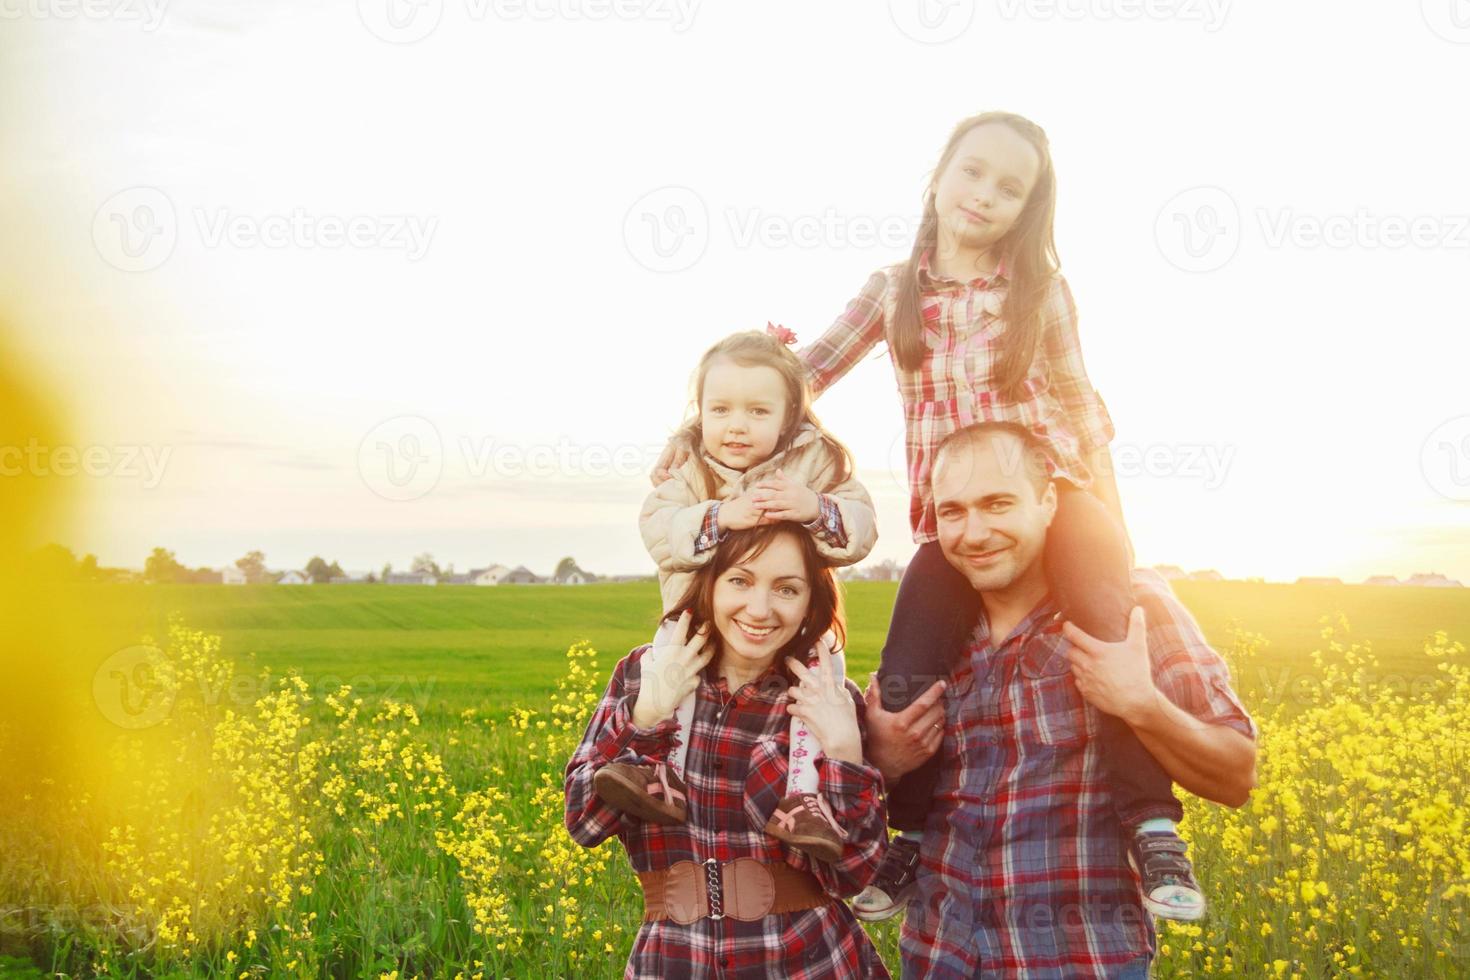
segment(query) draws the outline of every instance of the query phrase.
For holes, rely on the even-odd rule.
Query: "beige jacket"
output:
[[[778,469],[784,470],[786,476],[832,498],[840,512],[847,544],[839,550],[813,532],[820,553],[834,566],[852,565],[866,557],[877,540],[874,508],[866,490],[854,477],[834,485],[835,465],[815,428],[808,424],[799,429],[788,449],[742,472],[703,456],[716,478],[718,501],[735,498]],[[693,457],[647,497],[638,520],[643,541],[658,566],[664,612],[668,612],[688,588],[693,571],[708,563],[716,551],[713,547],[696,554],[696,544],[711,501],[703,496],[705,488]]]

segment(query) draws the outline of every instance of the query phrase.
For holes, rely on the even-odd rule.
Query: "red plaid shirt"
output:
[[[1021,424],[1031,430],[1045,446],[1055,475],[1086,489],[1093,477],[1082,457],[1111,440],[1115,431],[1105,406],[1087,377],[1077,333],[1076,309],[1067,282],[1058,275],[1042,305],[1043,332],[1019,401],[1004,400],[995,388],[994,373],[999,361],[1007,328],[1001,313],[1008,283],[1002,268],[993,278],[962,282],[929,274],[927,253],[921,260],[919,280],[926,358],[916,371],[907,371],[892,361],[905,417],[911,525],[916,543],[937,541],[937,526],[929,483],[933,452],[947,435],[977,421],[1003,421]],[[875,272],[861,292],[822,337],[799,353],[807,366],[813,398],[841,378],[886,338],[886,324],[894,318],[899,265]]]
[[[821,908],[767,916],[755,921],[700,919],[687,926],[668,920],[644,922],[634,938],[625,978],[821,978],[890,977],[873,945],[841,897],[859,892],[877,868],[887,837],[880,773],[870,765],[818,758],[820,789],[849,838],[839,863],[816,862],[765,833],[763,828],[786,791],[790,720],[782,697],[790,681],[776,666],[732,695],[712,664],[701,674],[687,755],[688,817],[683,825],[663,826],[628,817],[602,802],[592,789],[593,773],[607,762],[647,763],[667,760],[677,728],[672,718],[645,730],[630,721],[640,682],[640,660],[651,647],[644,645],[621,660],[565,771],[566,825],[575,841],[591,848],[616,834],[636,871],[664,869],[679,861],[731,860],[745,856],[811,870],[834,900]],[[864,704],[856,685],[846,681],[863,727]]]
[[[900,939],[904,978],[1014,977],[1043,980],[1103,977],[1153,951],[1155,938],[1126,855],[1126,840],[1115,813],[1102,764],[1098,711],[1082,699],[1073,679],[1054,604],[1045,601],[999,643],[981,619],[966,658],[951,673],[944,696],[946,719],[941,774],[922,842],[917,893],[908,908]],[[1227,668],[1158,573],[1139,570],[1133,576],[1134,596],[1145,611],[1154,684],[1177,706],[1205,723],[1226,725],[1255,738],[1255,726],[1230,687]]]

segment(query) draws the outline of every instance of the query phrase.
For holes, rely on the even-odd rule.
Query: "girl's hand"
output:
[[[672,471],[684,465],[691,455],[687,442],[681,435],[677,435],[669,440],[650,474],[651,484],[656,487],[672,478]]]
[[[770,521],[763,520],[763,510],[755,504],[752,494],[747,493],[720,503],[717,519],[717,524],[721,531],[746,529]]]
[[[789,714],[803,721],[818,741],[824,754],[832,758],[860,765],[864,759],[855,703],[834,670],[825,644],[818,644],[818,665],[812,669],[790,657],[785,661],[800,681],[799,685],[788,689],[787,695],[791,702],[787,708]]]
[[[758,482],[753,491],[754,501],[771,521],[793,521],[806,524],[816,520],[820,512],[819,496],[805,485],[786,476],[783,470],[777,469],[775,474]]]
[[[681,615],[674,629],[655,641],[655,646],[643,657],[639,691],[632,712],[632,723],[640,728],[649,728],[672,716],[683,699],[698,687],[699,674],[713,656],[713,648],[704,650],[710,627],[706,622],[692,638],[688,635],[692,612],[686,610]]]

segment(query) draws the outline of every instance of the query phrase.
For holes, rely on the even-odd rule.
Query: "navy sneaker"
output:
[[[887,920],[903,910],[916,888],[916,874],[919,863],[920,849],[919,842],[902,836],[891,839],[872,880],[864,890],[851,901],[854,915],[861,920],[871,922]]]
[[[1185,842],[1173,831],[1138,832],[1129,843],[1129,864],[1141,879],[1144,906],[1152,914],[1161,918],[1182,921],[1194,921],[1203,917],[1206,911],[1206,900],[1195,878]]]

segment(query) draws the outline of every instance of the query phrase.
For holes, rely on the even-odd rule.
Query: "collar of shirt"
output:
[[[940,288],[967,285],[974,288],[983,289],[1008,281],[1006,259],[1002,257],[994,274],[989,277],[977,277],[966,283],[962,283],[949,277],[931,272],[930,265],[933,249],[926,249],[921,256],[918,271],[919,285],[934,288]]]
[[[741,697],[749,690],[748,698],[773,703],[778,702],[785,693],[788,687],[796,685],[796,679],[785,665],[783,656],[778,655],[777,659],[759,675],[732,693],[725,679],[719,672],[718,658],[713,658],[701,672],[702,684],[707,684],[722,702]]]
[[[1031,672],[1040,673],[1048,660],[1065,646],[1066,642],[1061,629],[1062,622],[1057,607],[1048,593],[998,644],[990,633],[988,620],[983,610],[971,639],[970,655],[984,659],[1013,655]]]

